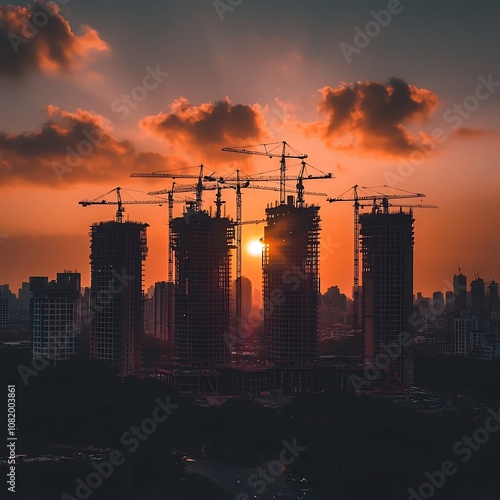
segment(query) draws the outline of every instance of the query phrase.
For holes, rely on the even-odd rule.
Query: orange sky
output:
[[[429,18],[428,6],[412,5],[384,31],[347,62],[339,43],[353,43],[353,29],[369,20],[371,4],[363,1],[340,10],[325,2],[315,13],[294,1],[295,9],[282,13],[286,26],[276,26],[268,16],[278,8],[261,2],[245,2],[221,21],[210,3],[194,10],[182,5],[162,5],[136,16],[132,3],[124,2],[114,24],[105,6],[92,2],[55,8],[47,25],[31,38],[0,49],[0,183],[2,217],[0,228],[0,283],[9,283],[14,291],[33,274],[53,277],[64,268],[80,270],[84,286],[89,284],[89,224],[114,217],[114,206],[81,208],[77,202],[122,186],[124,199],[144,199],[147,195],[128,190],[148,191],[170,187],[171,180],[130,179],[131,171],[178,170],[195,174],[200,163],[220,177],[231,174],[237,167],[248,173],[278,171],[278,159],[220,152],[221,147],[251,145],[285,140],[308,157],[307,162],[336,179],[307,182],[306,189],[337,196],[356,184],[367,186],[391,185],[400,189],[426,193],[426,199],[413,201],[439,205],[439,209],[415,210],[415,293],[445,289],[459,265],[471,281],[476,273],[486,280],[500,280],[498,216],[500,212],[498,155],[500,83],[497,60],[498,29],[488,28],[493,17],[488,9],[454,1],[455,15],[451,20],[443,2]],[[353,245],[352,208],[351,203],[328,204],[323,197],[308,196],[306,202],[319,204],[322,222],[321,267],[322,290],[337,284],[344,293],[351,294]],[[127,206],[126,216],[149,223],[145,285],[167,278],[167,206]],[[264,207],[278,198],[278,193],[246,189],[243,195],[243,220],[264,218]],[[24,7],[3,7],[0,12],[6,34],[18,31],[34,11]],[[260,288],[260,260],[244,252],[243,271]],[[263,226],[244,225],[244,244],[263,235]],[[228,216],[235,217],[234,192],[223,191]],[[213,207],[213,192],[205,195],[205,208]],[[463,20],[468,20],[470,36],[463,36]],[[298,172],[299,165],[290,161],[290,175]],[[406,39],[411,35],[420,42],[409,47]],[[181,205],[175,205],[175,215],[181,214]]]

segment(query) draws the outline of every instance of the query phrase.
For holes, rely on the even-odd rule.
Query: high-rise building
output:
[[[460,270],[458,275],[454,275],[453,280],[454,306],[455,304],[454,311],[457,313],[459,313],[467,310],[467,280],[466,276],[462,274]]]
[[[171,222],[172,239],[175,259],[174,355],[182,361],[207,362],[226,362],[229,358],[229,331],[231,256],[230,250],[234,247],[234,223],[223,217],[212,217],[206,212],[189,208],[183,217],[174,218]]]
[[[263,264],[263,289],[264,339],[268,359],[274,362],[302,366],[309,364],[318,357],[318,339],[317,334],[320,285],[319,276],[319,242],[320,222],[318,206],[295,206],[293,196],[288,196],[287,203],[266,208],[266,225],[264,229]]]
[[[53,364],[73,358],[76,352],[79,328],[77,323],[78,301],[80,294],[80,273],[66,271],[57,275],[57,279],[49,282],[47,277],[29,277],[31,295],[30,306],[30,326],[33,345],[33,359],[43,358]]]
[[[363,214],[359,216],[362,254],[362,321],[363,351],[365,363],[377,365],[382,356],[384,369],[379,371],[387,374],[387,378],[392,378],[404,384],[412,383],[412,361],[409,345],[412,333],[410,321],[413,303],[413,217],[411,212],[407,213],[400,211],[394,214],[385,209],[382,213],[376,212]],[[385,359],[388,355],[388,349],[397,354],[390,356],[390,365],[385,367]]]
[[[331,326],[335,324],[347,324],[347,298],[345,294],[341,293],[338,286],[331,286],[320,298],[320,321],[324,324]]]
[[[241,278],[237,278],[234,282],[234,286],[232,292],[236,292],[237,285],[237,281],[240,280],[241,285],[241,317],[244,322],[247,319],[252,311],[253,299],[252,283],[248,277],[242,276]],[[235,296],[235,293],[231,294]]]
[[[484,314],[486,306],[485,287],[484,281],[479,277],[472,281],[470,286],[471,296],[471,310],[473,313]]]
[[[0,327],[4,328],[9,326],[9,302],[7,297],[0,295]]]
[[[16,296],[10,289],[9,284],[3,284],[5,285],[0,285],[0,297],[2,297],[7,300],[8,304],[8,307],[9,315],[14,312],[18,310],[18,300]]]
[[[28,312],[30,305],[30,286],[29,282],[22,282],[22,286],[18,290],[18,308],[20,312]]]
[[[92,318],[90,348],[91,357],[101,360],[116,366],[120,376],[125,376],[131,372],[141,368],[142,360],[143,316],[143,263],[147,256],[146,235],[147,224],[138,222],[122,222],[108,221],[91,225],[91,280]]]
[[[154,311],[155,307],[154,302],[154,286],[150,286],[144,296],[144,308],[143,312],[144,324],[144,331],[146,335],[154,335]]]
[[[153,295],[154,321],[154,329],[153,327],[154,336],[163,340],[168,341],[172,334],[173,328],[174,302],[174,283],[165,281],[155,282]]]
[[[486,331],[486,326],[484,318],[481,315],[468,312],[464,312],[460,317],[455,318],[455,354],[461,356],[466,356],[477,346],[485,343]]]
[[[495,282],[495,280],[492,280],[489,285],[488,289],[489,293],[488,300],[488,307],[490,311],[498,311],[499,309],[499,300],[498,287],[498,283]]]
[[[441,291],[437,291],[433,293],[432,302],[433,310],[435,314],[441,314],[445,312],[445,300],[444,295]]]

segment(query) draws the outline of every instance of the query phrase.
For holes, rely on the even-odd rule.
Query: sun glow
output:
[[[262,255],[262,247],[263,247],[262,243],[258,240],[253,240],[249,242],[247,246],[247,250],[248,254],[254,257],[257,257]]]

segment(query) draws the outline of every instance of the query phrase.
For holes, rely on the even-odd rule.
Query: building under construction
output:
[[[174,355],[180,362],[223,363],[229,360],[229,325],[231,266],[231,250],[234,246],[234,223],[225,217],[211,217],[206,211],[196,210],[189,207],[183,217],[173,219],[170,224],[172,245],[175,255],[175,309],[174,332]]]
[[[91,225],[91,273],[92,319],[90,348],[91,357],[105,361],[117,367],[120,377],[141,369],[142,354],[141,350],[143,333],[143,263],[147,255],[146,234],[147,224],[138,222],[122,222],[108,221]]]
[[[286,203],[266,208],[266,225],[264,229],[263,273],[264,340],[268,360],[280,364],[303,366],[318,358],[318,340],[317,336],[320,283],[319,278],[319,206],[295,206],[294,197],[289,195]]]
[[[388,208],[384,208],[383,212],[375,211],[359,215],[362,255],[362,313],[363,352],[365,363],[375,368],[375,372],[381,375],[372,381],[375,385],[388,383],[391,379],[396,384],[410,384],[412,380],[412,365],[410,351],[411,318],[413,299],[413,212],[406,213],[401,210],[396,213],[390,213]]]

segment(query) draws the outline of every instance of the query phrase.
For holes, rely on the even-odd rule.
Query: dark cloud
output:
[[[56,187],[63,186],[67,182],[73,183],[84,182],[98,182],[124,178],[134,171],[158,171],[174,166],[178,168],[186,164],[183,160],[171,156],[167,158],[157,153],[138,151],[130,141],[119,141],[112,136],[109,124],[105,118],[90,111],[78,110],[74,113],[61,110],[55,106],[47,106],[48,119],[38,131],[15,134],[0,132],[0,180],[3,184],[22,183],[45,185]]]
[[[407,154],[416,148],[425,149],[426,134],[420,131],[417,136],[406,130],[405,125],[427,118],[437,106],[438,98],[433,92],[410,85],[400,79],[391,78],[386,85],[376,82],[367,81],[341,85],[335,88],[327,87],[320,89],[322,97],[317,110],[326,116],[325,120],[313,123],[300,123],[299,128],[309,135],[320,136],[330,148],[345,149],[371,153],[375,152],[391,155]]]
[[[24,76],[31,71],[68,71],[83,63],[91,51],[104,51],[109,50],[108,44],[101,40],[97,32],[88,26],[83,25],[79,36],[75,35],[67,21],[60,13],[57,4],[53,3],[38,2],[31,6],[24,7],[9,5],[0,7],[0,75],[16,79]]]
[[[264,142],[269,137],[261,107],[257,104],[251,105],[232,105],[227,97],[224,101],[204,103],[198,106],[190,104],[187,99],[181,97],[170,104],[170,112],[146,117],[140,123],[142,127],[160,136],[169,144],[175,146],[181,145],[203,156],[211,159],[224,157],[227,161],[227,155],[221,154],[220,149],[226,146],[238,146],[243,144]]]

